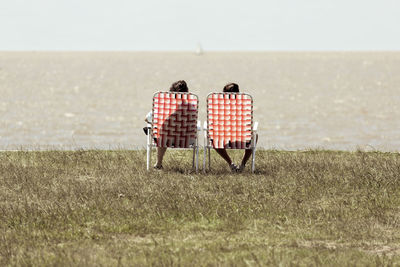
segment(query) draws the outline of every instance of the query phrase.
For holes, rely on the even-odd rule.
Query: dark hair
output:
[[[189,91],[186,83],[184,80],[180,80],[176,82],[175,82],[171,85],[170,90],[172,92],[187,92]]]
[[[239,92],[239,88],[238,84],[234,83],[230,83],[226,85],[225,85],[223,89],[223,92],[227,92],[234,93]]]

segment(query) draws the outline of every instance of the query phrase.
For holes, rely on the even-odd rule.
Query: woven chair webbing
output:
[[[212,146],[216,148],[243,149],[250,148],[251,144],[253,118],[252,114],[253,112],[252,99],[250,95],[244,94],[213,93],[209,95],[207,99],[207,109],[208,133],[209,138],[212,140]]]
[[[198,101],[197,96],[189,93],[181,93],[159,92],[154,95],[153,100],[153,136],[156,140],[156,147],[164,147],[187,148],[191,147],[195,144],[197,136]]]

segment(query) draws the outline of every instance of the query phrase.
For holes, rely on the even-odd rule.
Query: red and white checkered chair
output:
[[[204,124],[204,150],[203,169],[205,170],[206,165],[207,151],[208,153],[208,167],[210,170],[210,148],[241,149],[252,149],[252,161],[251,168],[253,173],[255,169],[256,133],[259,122],[253,122],[253,99],[251,95],[244,93],[210,93],[207,97],[207,120]]]
[[[191,93],[165,92],[156,92],[153,97],[152,118],[153,125],[149,124],[148,125],[149,132],[147,142],[147,170],[150,170],[151,158],[151,151],[152,147],[185,148],[193,148],[193,167],[195,167],[198,172],[198,131],[201,130],[200,121],[198,121],[198,96]]]

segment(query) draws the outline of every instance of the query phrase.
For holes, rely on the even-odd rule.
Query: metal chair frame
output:
[[[169,96],[174,95],[176,96],[181,94],[181,98],[177,98],[184,100],[189,100],[190,97],[194,97],[196,99],[195,103],[196,103],[196,119],[197,123],[196,126],[196,130],[194,143],[187,146],[182,147],[180,146],[176,147],[173,145],[167,143],[169,142],[164,142],[164,144],[161,144],[161,147],[165,147],[177,149],[193,149],[193,162],[192,167],[196,169],[197,173],[199,168],[198,159],[199,150],[198,139],[198,134],[201,129],[201,125],[199,120],[197,120],[198,114],[198,110],[199,104],[198,96],[192,93],[168,92],[158,91],[153,95],[152,112],[152,124],[147,124],[148,133],[147,138],[147,171],[151,170],[150,169],[151,161],[151,152],[153,147],[159,147],[162,140],[156,144],[154,141],[156,129],[154,129],[156,124],[158,123],[158,118],[155,118],[155,114],[159,114],[158,112],[156,113],[158,107],[155,100],[158,94],[165,94]],[[165,122],[168,118],[160,121]],[[176,113],[177,109],[169,109],[175,111]],[[172,114],[172,113],[165,115],[168,116]],[[183,95],[187,98],[182,98]]]
[[[207,119],[204,123],[203,127],[204,135],[204,148],[203,167],[203,171],[206,171],[206,165],[207,153],[208,155],[208,169],[211,170],[211,155],[210,150],[212,147],[215,148],[215,146],[211,140],[210,135],[210,130],[214,125],[210,124],[210,116],[214,116],[219,115],[225,116],[225,114],[211,114],[210,109],[210,97],[214,95],[222,96],[222,99],[225,100],[227,95],[229,95],[228,100],[231,100],[230,95],[243,96],[248,97],[250,101],[251,105],[250,106],[250,110],[248,115],[250,120],[250,125],[247,125],[250,130],[250,144],[248,147],[234,148],[227,146],[222,147],[228,149],[252,149],[252,158],[251,169],[253,173],[255,170],[255,163],[256,141],[256,137],[257,133],[258,123],[253,121],[253,97],[246,93],[209,93],[207,96]],[[225,142],[228,141],[235,141],[233,140],[229,140],[229,138],[224,138]],[[232,120],[229,122],[235,122],[236,124],[240,120]]]

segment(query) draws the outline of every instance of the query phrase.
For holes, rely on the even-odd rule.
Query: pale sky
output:
[[[204,50],[356,50],[400,50],[400,0],[249,0],[245,1],[227,0],[100,0],[0,0],[0,50],[180,50],[195,50],[199,42]]]

